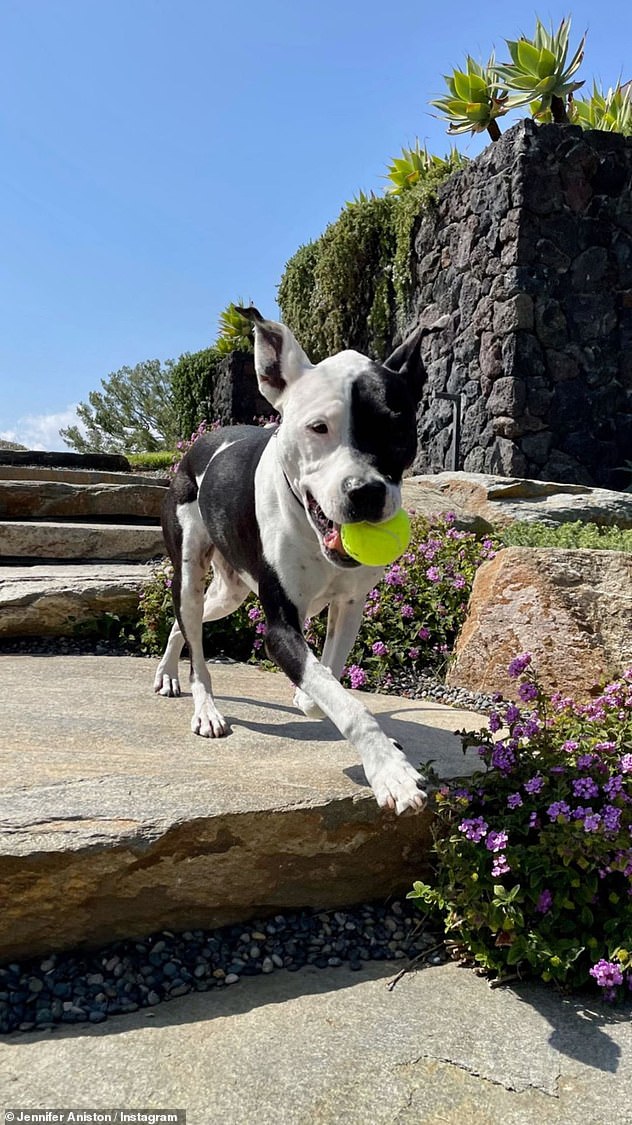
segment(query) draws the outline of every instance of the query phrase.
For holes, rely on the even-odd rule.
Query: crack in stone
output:
[[[461,1062],[456,1061],[450,1058],[431,1054],[423,1054],[405,1062],[395,1064],[395,1069],[412,1066],[422,1062],[436,1062],[455,1067],[480,1080],[491,1085],[500,1087],[509,1092],[520,1094],[531,1090],[550,1098],[559,1100],[559,1083],[561,1076],[561,1071],[557,1072],[554,1079],[554,1089],[552,1093],[540,1085],[528,1082],[522,1088],[518,1088],[514,1085],[484,1075],[473,1067]]]

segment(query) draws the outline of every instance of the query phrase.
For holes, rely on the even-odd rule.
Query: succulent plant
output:
[[[448,133],[454,135],[467,132],[478,133],[488,131],[494,141],[501,135],[496,119],[506,113],[509,107],[508,94],[499,88],[494,57],[492,53],[487,66],[480,65],[468,55],[464,72],[456,69],[449,75],[444,76],[449,92],[449,96],[432,101],[431,105],[440,110],[440,117],[449,122]]]
[[[585,129],[596,129],[617,132],[627,135],[632,135],[632,90],[629,83],[624,86],[618,85],[604,94],[594,81],[592,96],[588,99],[573,99],[570,110],[572,122],[580,125]]]
[[[239,312],[232,301],[220,314],[219,321],[220,331],[215,345],[220,354],[228,354],[237,350],[246,351],[252,349],[253,335],[253,327],[250,321]]]
[[[376,200],[379,197],[371,190],[368,195],[364,191],[359,190],[352,200],[346,201],[345,206],[348,209]]]
[[[506,40],[512,62],[495,66],[495,71],[499,82],[507,97],[507,109],[531,103],[532,115],[540,120],[546,119],[549,110],[554,121],[560,123],[568,122],[566,106],[567,98],[583,85],[583,81],[571,81],[583,59],[586,34],[582,39],[571,61],[567,64],[570,19],[563,19],[556,32],[547,30],[537,18],[535,37],[531,40],[523,36],[517,41]],[[509,91],[518,91],[515,95],[509,96]]]
[[[442,157],[429,153],[426,147],[420,148],[419,140],[416,139],[414,148],[402,148],[402,157],[394,158],[388,168],[388,179],[392,182],[386,190],[391,194],[400,194],[427,178],[430,172],[434,170],[449,173],[463,166],[467,158],[461,155],[453,146],[446,156]]]

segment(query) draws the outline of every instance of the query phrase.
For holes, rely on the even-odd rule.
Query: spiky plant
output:
[[[364,191],[359,190],[352,200],[346,201],[345,206],[347,209],[351,209],[373,201],[379,197],[371,190],[368,195]]]
[[[462,167],[467,160],[453,146],[445,158],[429,153],[426,147],[420,148],[419,140],[416,139],[414,148],[402,148],[402,157],[394,158],[388,168],[387,178],[392,182],[386,190],[391,194],[401,194],[421,181],[426,180],[433,171],[448,174]]]
[[[498,140],[501,134],[496,119],[506,113],[509,107],[508,94],[499,88],[494,57],[493,53],[486,66],[479,64],[468,55],[464,72],[456,69],[449,75],[443,75],[449,90],[449,96],[435,100],[429,103],[440,111],[440,118],[449,122],[448,133],[454,135],[467,132],[478,133],[487,131],[493,141]]]
[[[217,350],[223,355],[229,354],[236,350],[247,351],[252,348],[253,338],[253,327],[250,321],[240,313],[232,301],[220,314],[219,321],[220,331],[216,343]]]
[[[583,81],[571,81],[583,59],[586,34],[582,39],[569,64],[567,65],[570,19],[563,19],[556,32],[547,30],[537,18],[535,35],[532,40],[522,36],[518,41],[506,40],[512,62],[496,65],[496,74],[501,87],[507,94],[507,109],[531,103],[532,115],[537,119],[545,121],[549,112],[555,123],[568,123],[567,105],[568,97],[583,85]],[[519,92],[509,97],[510,90]]]
[[[572,121],[586,129],[596,129],[621,133],[625,135],[632,135],[632,92],[629,83],[622,87],[619,83],[614,89],[610,88],[605,95],[593,81],[593,90],[590,99],[573,99],[570,110]]]

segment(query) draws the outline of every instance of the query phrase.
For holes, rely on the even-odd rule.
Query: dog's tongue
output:
[[[334,526],[331,530],[326,533],[323,539],[325,545],[330,551],[335,551],[341,555],[346,555],[346,552],[343,546],[339,527]]]

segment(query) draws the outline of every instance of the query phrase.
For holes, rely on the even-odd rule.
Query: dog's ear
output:
[[[417,328],[398,346],[388,359],[384,361],[383,366],[388,371],[397,374],[404,379],[415,402],[419,404],[426,379],[426,372],[420,356],[420,346],[422,338],[427,334],[428,330],[425,325]]]
[[[240,308],[236,310],[253,323],[255,342],[254,350],[256,375],[261,393],[274,407],[279,408],[286,388],[313,366],[290,330],[281,323],[264,319],[255,307],[246,308]]]

